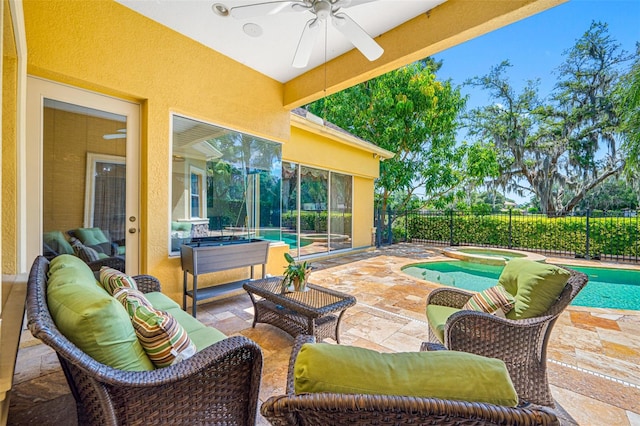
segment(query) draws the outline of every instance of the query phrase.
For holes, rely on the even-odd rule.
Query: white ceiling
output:
[[[223,17],[213,12],[212,5],[220,2],[229,9],[241,5],[261,3],[261,0],[115,0],[123,5],[247,66],[280,82],[284,83],[325,62],[324,36],[318,38],[309,62],[306,68],[293,68],[291,64],[298,42],[307,21],[314,16],[308,11],[277,14],[241,20],[229,16]],[[341,10],[361,26],[366,32],[374,38],[427,11],[447,0],[378,0]],[[327,26],[327,44],[326,61],[330,60],[354,48],[352,44],[330,24]],[[243,26],[249,23],[258,25],[263,32],[259,37],[252,37],[243,31]]]

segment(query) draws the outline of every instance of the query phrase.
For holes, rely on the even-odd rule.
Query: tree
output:
[[[411,201],[419,188],[423,188],[427,198],[436,199],[450,195],[462,179],[463,172],[462,163],[465,147],[456,145],[457,116],[466,103],[458,89],[451,86],[450,82],[437,82],[435,72],[439,66],[429,59],[398,69],[310,104],[306,108],[317,115],[363,139],[395,153],[393,158],[381,162],[380,176],[376,183],[376,191],[384,212],[392,197],[398,201],[397,208],[403,208]]]
[[[470,136],[476,137],[483,146],[495,149],[496,159],[500,172],[495,181],[503,187],[523,195],[524,191],[532,191],[540,202],[543,213],[563,215],[572,210],[588,192],[622,170],[624,163],[617,148],[621,127],[616,111],[620,98],[614,90],[620,78],[619,66],[630,58],[608,34],[608,25],[594,22],[573,47],[564,53],[565,59],[558,69],[558,81],[549,101],[543,102],[538,95],[537,81],[529,81],[520,94],[516,93],[505,75],[510,64],[506,61],[492,69],[488,75],[471,79],[467,84],[488,90],[495,104],[472,110],[466,118]]]
[[[636,54],[634,63],[631,68],[630,72],[624,77],[619,87],[619,92],[622,99],[621,107],[619,113],[621,117],[624,140],[622,145],[622,149],[626,157],[625,174],[635,190],[637,201],[640,205],[640,42],[636,46]]]

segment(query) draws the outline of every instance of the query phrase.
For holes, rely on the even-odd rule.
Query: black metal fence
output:
[[[579,214],[555,217],[539,214],[525,214],[516,210],[485,214],[462,211],[386,211],[384,216],[379,208],[375,213],[376,225],[376,245],[379,246],[403,241],[423,243],[439,246],[456,246],[467,245],[516,249],[541,253],[546,255],[640,263],[640,210],[626,210],[613,212],[593,211],[587,210]]]

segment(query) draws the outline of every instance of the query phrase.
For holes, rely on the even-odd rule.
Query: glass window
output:
[[[329,250],[338,250],[352,248],[352,176],[332,172],[330,176],[331,183],[330,190],[331,197],[330,210],[330,221]]]
[[[202,237],[222,239],[261,238],[280,239],[281,213],[281,191],[282,173],[281,144],[180,116],[173,116],[171,212],[171,252],[177,255],[181,244],[195,237]]]

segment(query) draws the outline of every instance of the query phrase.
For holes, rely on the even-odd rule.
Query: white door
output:
[[[27,111],[26,190],[27,256],[31,258],[49,251],[50,247],[42,242],[59,232],[69,240],[71,231],[81,228],[99,228],[111,244],[109,256],[117,255],[125,258],[127,274],[137,274],[139,269],[139,137],[140,108],[138,104],[29,76],[27,86]]]

